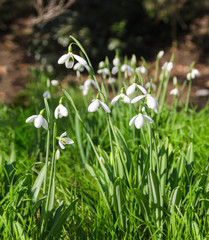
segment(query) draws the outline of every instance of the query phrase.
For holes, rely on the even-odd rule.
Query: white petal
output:
[[[158,105],[158,103],[156,99],[149,94],[147,96],[147,106],[151,109],[155,109]]]
[[[71,69],[73,67],[74,63],[74,59],[70,57],[70,58],[65,61],[65,64],[66,68]]]
[[[118,66],[120,62],[119,59],[120,58],[114,58],[113,60],[113,64],[114,66]]]
[[[59,81],[57,80],[51,80],[52,87],[53,86],[57,86],[59,83]]]
[[[118,73],[118,67],[116,66],[112,68],[111,72],[113,75],[117,73]]]
[[[147,97],[145,96],[147,95],[142,95],[138,96],[131,100],[131,103],[135,103],[142,99],[143,98]]]
[[[25,122],[27,123],[31,122],[35,121],[33,120],[39,116],[37,115],[33,115],[29,117],[28,117]]]
[[[100,103],[104,110],[108,113],[112,112],[111,111],[108,106],[104,103],[100,101]]]
[[[131,102],[129,97],[123,94],[122,93],[123,102],[126,103],[130,103]]]
[[[129,122],[129,126],[133,125],[135,123],[135,119],[139,116],[137,115],[133,117]]]
[[[86,60],[79,56],[75,54],[72,54],[75,59],[81,64],[85,66],[86,65],[88,65],[86,61]]]
[[[97,111],[97,110],[99,107],[99,100],[97,99],[95,100],[89,105],[88,110],[89,112],[93,112]]]
[[[42,115],[38,115],[35,119],[34,121],[34,125],[36,128],[40,128],[42,126],[43,122],[43,116]]]
[[[128,87],[126,91],[126,94],[129,95],[133,94],[135,90],[136,86],[136,83],[134,83]]]
[[[65,149],[65,147],[59,139],[58,143],[59,141],[59,146],[63,149]]]
[[[140,90],[142,93],[146,95],[147,94],[147,90],[143,87],[137,84],[137,86]]]
[[[58,105],[55,110],[54,115],[56,119],[58,119],[59,109],[59,105]]]
[[[147,122],[152,123],[154,122],[152,118],[146,115],[143,115],[143,117]]]
[[[119,100],[120,96],[119,94],[118,96],[114,97],[111,102],[111,105],[113,105]]]
[[[64,138],[66,142],[66,144],[73,144],[75,142],[73,140],[67,137],[68,138]]]
[[[65,132],[61,134],[60,137],[61,138],[65,137],[67,134],[66,132]]]
[[[61,56],[58,60],[58,64],[64,64],[67,60],[69,57],[69,53],[67,54],[65,54]]]
[[[42,127],[47,130],[48,130],[48,123],[44,117],[43,120]]]
[[[137,129],[140,129],[144,124],[144,119],[142,115],[143,114],[139,114],[135,120],[135,125]]]
[[[68,111],[66,107],[61,104],[59,104],[59,110],[62,116],[67,117],[68,115]]]

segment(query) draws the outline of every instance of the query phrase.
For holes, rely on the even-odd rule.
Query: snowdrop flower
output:
[[[85,71],[84,70],[84,66],[80,63],[78,62],[74,65],[73,70],[81,72]]]
[[[163,66],[162,65],[162,70],[165,70],[165,72],[170,72],[171,71],[173,67],[173,63],[171,62],[165,62]]]
[[[81,57],[77,55],[72,53],[73,52],[68,52],[68,53],[61,56],[58,60],[58,64],[65,64],[66,68],[70,69],[71,68],[74,66],[74,59],[75,59],[88,70],[89,70],[89,67],[86,61],[87,60],[85,60]]]
[[[102,78],[105,79],[106,79],[107,75],[111,74],[110,73],[108,68],[102,68],[104,69],[100,69],[96,72],[99,74],[101,74]]]
[[[56,86],[59,85],[59,81],[57,80],[51,80],[51,84],[52,86]]]
[[[207,89],[200,89],[195,92],[196,96],[202,97],[207,96],[209,95],[209,90]]]
[[[138,69],[139,72],[143,74],[147,74],[147,69],[143,66],[136,68],[136,72]]]
[[[161,59],[163,57],[164,53],[165,52],[161,50],[161,52],[160,50],[157,56],[158,59]]]
[[[149,89],[150,85],[150,82],[148,82],[145,84],[145,88],[148,89]],[[152,88],[153,89],[155,90],[156,88],[156,86],[153,82],[151,86]]]
[[[101,61],[99,64],[99,68],[104,68],[105,64],[104,61]]]
[[[123,101],[125,103],[130,103],[130,98],[124,94],[122,93],[118,95],[112,99],[111,104],[112,105],[114,105],[120,98],[122,102]]]
[[[56,108],[54,114],[54,115],[56,119],[61,118],[64,116],[65,117],[69,116],[68,115],[68,111],[67,108],[60,103]]]
[[[134,93],[136,88],[139,88],[140,89],[142,93],[147,94],[147,93],[146,89],[139,85],[135,83],[134,83],[128,87],[126,91],[126,94],[129,95],[133,94]]]
[[[60,157],[60,151],[61,150],[57,149],[55,154],[55,158],[57,161]]]
[[[134,72],[134,69],[128,65],[127,64],[123,64],[121,67],[121,71],[126,73],[129,75],[127,76],[131,76]]]
[[[111,78],[111,76],[108,80],[108,83],[111,84],[116,82],[115,78]]]
[[[44,92],[43,95],[44,98],[49,99],[51,98],[51,95],[49,91],[48,90]]]
[[[157,106],[158,108],[158,103],[156,99],[152,96],[150,95],[152,94],[147,94],[147,93],[143,95],[140,95],[136,97],[133,99],[132,99],[131,103],[135,103],[144,98],[148,99],[147,100],[146,103],[149,108],[153,110],[154,110],[155,113],[158,113]]]
[[[84,83],[84,85],[80,86],[80,88],[83,92],[83,94],[85,97],[88,93],[89,89],[89,87],[92,83],[96,89],[97,87],[97,86],[94,80],[90,79],[87,79]]]
[[[39,115],[33,115],[26,119],[26,123],[34,122],[34,126],[37,128],[43,127],[44,129],[48,130],[48,124],[45,118],[42,116],[43,111],[43,109]]]
[[[59,138],[58,136],[59,144],[59,146],[63,149],[65,149],[65,145],[68,144],[72,144],[75,142],[73,140],[67,137],[64,137],[68,134],[65,132],[61,134]]]
[[[142,128],[144,124],[144,120],[152,124],[153,122],[152,118],[146,115],[142,115],[140,112],[139,114],[135,116],[130,120],[129,125],[130,126],[134,124],[136,125],[134,126],[138,129]]]
[[[104,103],[97,99],[93,99],[91,104],[90,104],[88,108],[88,112],[93,112],[97,111],[100,105],[101,105],[104,110],[108,113],[109,113],[111,112],[108,106]]]
[[[170,91],[170,95],[179,96],[179,90],[176,88],[175,88]]]
[[[118,73],[119,69],[117,66],[114,66],[111,71],[112,74],[114,75]]]
[[[189,73],[187,74],[187,78],[188,80],[195,79],[196,76],[200,76],[200,72],[196,69],[194,69]]]
[[[114,66],[118,66],[120,63],[120,61],[118,57],[115,57],[113,60],[113,64]]]

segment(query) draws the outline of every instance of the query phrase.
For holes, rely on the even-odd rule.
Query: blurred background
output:
[[[151,67],[159,50],[165,50],[165,61],[169,60],[171,53],[175,53],[175,66],[173,73],[178,77],[183,79],[188,71],[190,63],[193,61],[197,62],[195,66],[201,72],[201,76],[194,85],[193,91],[201,88],[209,89],[209,0],[203,0],[196,1],[192,0],[90,0],[29,0],[25,1],[21,0],[17,1],[13,0],[0,0],[0,100],[11,102],[19,91],[24,88],[25,78],[28,74],[28,68],[36,64],[40,64],[45,67],[47,71],[51,71],[53,77],[53,71],[59,72],[59,76],[66,74],[65,69],[57,67],[57,59],[66,51],[70,40],[68,35],[72,35],[81,42],[95,66],[106,56],[113,58],[115,54],[115,50],[118,49],[122,57],[126,55],[129,57],[134,53],[139,60],[142,55],[147,60]]]

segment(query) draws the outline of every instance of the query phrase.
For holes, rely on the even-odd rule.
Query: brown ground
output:
[[[25,78],[29,73],[28,69],[31,65],[30,59],[27,56],[26,48],[27,40],[32,32],[31,23],[31,18],[26,19],[19,19],[16,23],[11,26],[11,32],[3,35],[1,35],[0,50],[0,102],[12,103],[15,99],[20,91],[24,88]],[[201,53],[193,42],[194,35],[190,34],[185,36],[183,41],[179,44],[178,48],[171,48],[166,50],[162,62],[168,61],[172,52],[175,53],[174,70],[173,68],[171,76],[177,76],[179,84],[180,86],[189,70],[189,66],[193,60],[196,62],[195,68],[199,69],[201,76],[194,80],[192,88],[191,101],[196,103],[202,106],[209,97],[197,97],[195,94],[196,90],[201,89],[209,89],[209,66],[205,63],[200,63]],[[198,20],[192,25],[193,29],[192,30],[194,34],[199,37],[208,33],[209,17],[205,17]],[[21,40],[19,44],[15,41],[17,37]],[[172,83],[169,83],[169,90],[173,88]],[[149,64],[154,70],[154,62]],[[185,99],[185,94],[181,97]]]

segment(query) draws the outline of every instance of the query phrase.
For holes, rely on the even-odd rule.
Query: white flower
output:
[[[85,97],[88,93],[89,89],[89,87],[92,83],[96,89],[97,87],[97,86],[94,80],[90,79],[87,79],[84,83],[84,85],[81,85],[80,88],[83,92],[83,94]]]
[[[106,79],[107,75],[111,74],[110,73],[108,68],[102,68],[104,69],[100,69],[96,72],[99,74],[101,74],[103,79]]]
[[[143,74],[147,74],[147,69],[143,66],[136,68],[136,72],[138,69],[139,72]]]
[[[123,64],[121,67],[121,71],[126,73],[129,75],[127,76],[131,76],[134,72],[134,69],[128,65],[127,64]]]
[[[45,129],[48,130],[48,124],[46,120],[43,116],[39,114],[40,115],[33,115],[26,119],[26,123],[29,123],[34,121],[34,125],[36,128],[40,128],[41,126]]]
[[[130,98],[124,94],[122,93],[118,95],[112,99],[111,104],[114,105],[120,98],[122,102],[123,101],[125,103],[130,103]]]
[[[148,99],[147,100],[146,103],[149,108],[155,111],[156,114],[158,112],[157,107],[158,107],[158,103],[156,99],[152,96],[149,94],[143,94],[145,95],[140,95],[136,97],[133,99],[132,99],[131,103],[135,103],[144,98]]]
[[[207,96],[209,95],[209,90],[207,89],[200,89],[195,92],[196,96],[202,97]]]
[[[68,144],[72,144],[75,142],[73,140],[67,137],[64,137],[68,134],[65,132],[61,134],[59,138],[58,136],[59,142],[59,146],[63,149],[65,149],[65,145]]]
[[[154,123],[153,122],[152,118],[146,115],[142,115],[141,113],[135,116],[130,120],[129,125],[130,126],[134,124],[135,124],[136,128],[138,129],[142,128],[144,124],[144,120],[145,120],[150,123]]]
[[[165,52],[161,50],[161,52],[160,50],[157,56],[158,59],[161,59],[163,57],[164,53]]]
[[[194,69],[189,73],[187,74],[187,78],[188,80],[195,79],[196,76],[200,76],[200,72],[196,69]]]
[[[81,72],[85,71],[84,70],[84,66],[80,63],[78,62],[74,65],[73,70]]]
[[[139,85],[135,83],[134,83],[128,87],[126,91],[126,94],[129,95],[133,94],[134,93],[136,88],[139,88],[140,89],[142,93],[147,94],[147,93],[146,89]]]
[[[145,84],[145,88],[148,89],[150,86],[150,82],[148,82]],[[152,88],[153,89],[155,90],[156,88],[156,86],[153,82],[151,86]]]
[[[55,154],[55,158],[57,161],[60,157],[60,151],[61,150],[57,149]]]
[[[103,68],[105,65],[104,61],[101,61],[99,64],[99,68]]]
[[[111,71],[111,72],[113,75],[117,74],[119,70],[117,66],[114,66]]]
[[[118,59],[117,57],[113,59],[113,64],[114,66],[118,66],[120,62],[119,57]]]
[[[65,117],[69,116],[68,115],[68,111],[66,107],[61,104],[59,104],[56,108],[54,114],[54,115],[56,119],[61,118],[64,116]]]
[[[179,90],[176,88],[175,88],[170,91],[170,95],[180,96],[179,95]]]
[[[162,65],[162,70],[165,70],[165,72],[170,72],[171,71],[173,67],[173,63],[171,62],[165,62],[163,66]]]
[[[51,98],[51,95],[49,91],[48,90],[44,92],[43,95],[44,98],[49,99]]]
[[[59,85],[59,81],[57,80],[51,80],[51,84],[52,86],[56,86]]]
[[[116,82],[115,78],[109,78],[108,81],[109,84],[115,83]]]
[[[75,59],[88,70],[89,70],[89,67],[86,61],[87,60],[85,60],[81,57],[77,55],[70,52],[68,52],[68,53],[61,56],[58,60],[58,64],[63,64],[65,63],[66,68],[70,69],[71,68],[73,67],[74,63],[74,59]]]
[[[97,111],[100,105],[101,105],[104,110],[108,113],[109,113],[111,112],[108,106],[104,103],[97,99],[93,99],[91,104],[90,104],[88,108],[88,112],[93,112]]]

